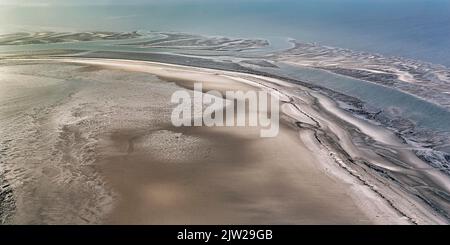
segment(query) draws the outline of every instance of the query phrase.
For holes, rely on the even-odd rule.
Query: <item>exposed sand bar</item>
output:
[[[43,59],[35,61],[83,65],[89,67],[146,73],[177,84],[160,81],[141,83],[131,81],[97,85],[86,85],[85,89],[81,88],[69,101],[59,106],[58,110],[72,111],[76,108],[82,108],[79,114],[70,113],[70,121],[64,113],[53,116],[57,125],[65,124],[67,138],[75,131],[93,140],[92,150],[97,154],[91,163],[113,198],[111,209],[102,216],[101,222],[117,224],[342,224],[375,224],[442,223],[447,222],[418,201],[394,186],[386,185],[375,177],[356,172],[348,167],[338,148],[353,156],[367,155],[384,167],[394,169],[395,165],[390,164],[369,151],[363,151],[354,145],[349,134],[343,126],[332,103],[321,111],[316,108],[318,99],[323,106],[328,101],[308,89],[271,78],[232,72],[140,61],[96,59]],[[173,127],[169,120],[171,111],[170,94],[178,89],[191,89],[194,82],[202,82],[205,90],[239,90],[262,89],[281,94],[284,99],[282,124],[279,135],[274,138],[259,138],[259,127]],[[113,121],[94,132],[85,132],[91,128],[80,122],[88,120],[102,108],[108,108],[109,101],[116,102]],[[371,128],[373,135],[400,147],[404,147],[377,129]],[[330,140],[337,145],[316,140],[326,133],[338,138]],[[437,173],[432,172],[429,178],[436,179],[445,187],[448,182]],[[413,158],[405,151],[405,158]],[[103,120],[98,117],[90,123]],[[92,68],[89,72],[99,72]]]

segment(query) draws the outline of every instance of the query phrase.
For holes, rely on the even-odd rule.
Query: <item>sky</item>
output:
[[[304,1],[302,0],[125,0],[127,1],[121,0],[0,0],[0,5],[17,6],[45,6],[68,5],[131,5],[151,3],[171,3],[194,2],[218,2],[222,1],[231,2],[271,2],[294,1]],[[404,3],[413,2],[430,2],[449,1],[447,0],[359,0],[362,2],[406,2]],[[329,1],[334,2],[350,2],[353,0],[322,0],[319,2],[325,2]]]
[[[101,5],[120,4],[125,2],[128,4],[140,4],[148,2],[155,2],[158,0],[130,0],[126,1],[114,0],[0,0],[0,5],[21,6],[42,6],[65,5]],[[168,0],[173,1],[175,0]]]
[[[184,2],[203,1],[201,0],[125,0],[127,1],[119,0],[0,0],[0,5],[17,6],[44,6],[67,5],[120,5],[118,4],[125,5],[130,5],[150,3],[155,3],[159,2],[163,3],[172,2],[176,3],[177,2]],[[252,0],[233,0],[236,1],[252,1]],[[254,2],[258,0],[253,0]],[[214,1],[216,0],[209,0]]]

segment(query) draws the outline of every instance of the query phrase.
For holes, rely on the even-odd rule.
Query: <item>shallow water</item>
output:
[[[450,111],[444,108],[412,95],[400,91],[395,89],[369,82],[339,75],[329,72],[317,69],[297,67],[279,64],[281,70],[272,69],[272,72],[287,76],[327,88],[331,89],[338,92],[355,97],[381,110],[394,110],[397,115],[414,121],[419,127],[423,127],[441,131],[450,132]]]
[[[194,0],[161,2],[143,5],[117,6],[87,6],[5,7],[0,8],[1,32],[7,32],[25,30],[33,31],[46,30],[95,30],[129,31],[140,30],[175,31],[213,35],[256,37],[291,37],[303,41],[357,50],[381,53],[387,55],[402,56],[450,66],[450,31],[448,27],[450,22],[450,2],[443,0],[384,0],[380,1],[366,0],[354,0],[338,1],[334,0],[234,1],[216,1]]]

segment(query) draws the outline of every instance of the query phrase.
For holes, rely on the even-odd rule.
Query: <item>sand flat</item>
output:
[[[283,84],[283,81],[238,73],[150,62],[100,59],[38,59],[45,65],[66,65],[79,67],[71,73],[77,89],[67,99],[54,106],[43,118],[50,118],[52,122],[44,124],[57,133],[56,150],[63,152],[61,160],[53,160],[45,178],[62,188],[74,181],[65,168],[59,169],[61,164],[71,166],[82,176],[89,171],[90,184],[82,195],[73,194],[72,198],[89,199],[90,203],[77,216],[55,219],[58,208],[71,199],[59,198],[56,206],[47,213],[48,217],[42,217],[39,210],[27,209],[29,203],[21,204],[28,213],[16,218],[15,223],[97,223],[120,224],[331,224],[410,223],[402,211],[388,202],[369,186],[343,170],[336,153],[330,152],[318,144],[314,134],[321,131],[305,129],[299,131],[294,121],[306,118],[304,123],[313,128],[317,120],[324,125],[341,130],[338,122],[326,121],[331,119],[314,110],[306,101],[312,101],[312,97],[305,97],[298,103],[305,112],[299,113],[297,107],[283,106],[290,109],[283,116],[279,135],[274,138],[259,138],[259,127],[173,127],[170,122],[170,114],[174,105],[170,103],[170,95],[177,90],[191,91],[194,82],[202,81],[204,90],[250,90],[269,89],[274,84]],[[24,191],[24,195],[35,195],[32,202],[39,203],[58,193],[40,193]],[[42,176],[36,173],[34,179],[39,182]],[[334,142],[347,144],[344,138]],[[26,190],[26,184],[16,188]],[[99,185],[102,191],[98,197]],[[430,222],[423,218],[424,223]]]
[[[335,224],[367,224],[373,222],[353,202],[347,191],[346,184],[330,177],[320,171],[318,159],[302,143],[295,130],[283,124],[278,137],[265,139],[259,137],[259,128],[245,127],[191,127],[175,128],[168,122],[156,130],[143,133],[141,129],[134,132],[130,128],[118,130],[103,142],[111,152],[115,152],[114,156],[105,156],[99,167],[106,180],[119,194],[120,200],[107,221],[112,223],[191,224]],[[260,89],[249,83],[239,83],[232,79],[219,75],[213,70],[183,67],[156,63],[141,63],[104,60],[83,60],[86,64],[150,73],[176,83],[189,90],[194,82],[202,81],[205,90],[239,90]]]

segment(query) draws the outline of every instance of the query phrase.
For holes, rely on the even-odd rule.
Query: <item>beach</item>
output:
[[[2,213],[3,222],[25,224],[299,224],[420,224],[447,223],[432,210],[421,203],[419,199],[362,169],[357,172],[351,162],[363,158],[370,158],[384,168],[396,171],[395,166],[378,157],[367,148],[363,150],[352,141],[350,125],[381,142],[404,148],[394,135],[345,113],[331,100],[307,88],[274,78],[236,72],[142,61],[102,59],[66,58],[11,60],[1,69],[4,75],[1,82],[7,97],[2,96],[2,144],[13,148],[4,147],[2,160],[6,167],[1,175],[6,187],[14,190],[14,194],[6,197],[13,205],[3,202],[3,210],[18,210]],[[282,97],[280,129],[278,137],[261,139],[259,127],[175,127],[171,124],[170,115],[175,105],[170,102],[171,93],[184,89],[191,94],[194,82],[202,82],[204,90],[266,90]],[[440,172],[431,172],[429,179],[445,188],[447,181]],[[414,159],[414,155],[405,150],[400,154],[406,159]],[[28,98],[23,94],[32,88],[43,93],[34,93]],[[28,77],[22,85],[12,82],[24,76]],[[37,110],[28,100],[42,102]]]

